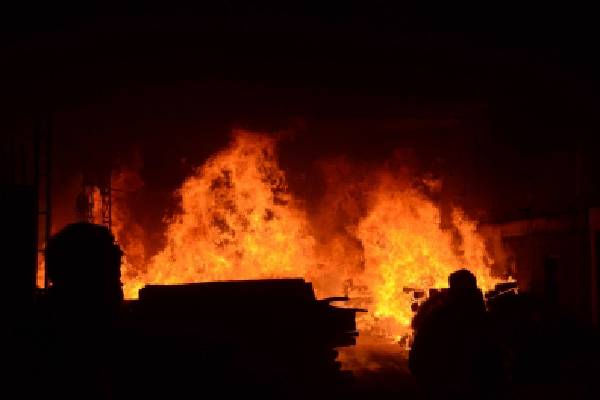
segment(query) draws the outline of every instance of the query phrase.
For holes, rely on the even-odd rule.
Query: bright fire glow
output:
[[[374,205],[366,217],[358,224],[357,235],[364,247],[365,263],[366,268],[360,280],[369,288],[373,298],[370,313],[364,316],[363,324],[376,327],[397,337],[408,332],[412,316],[411,305],[415,300],[411,289],[422,290],[447,287],[447,276],[455,270],[464,267],[468,268],[476,275],[479,286],[485,289],[491,289],[499,280],[492,277],[490,271],[491,261],[486,253],[484,240],[475,232],[475,225],[464,218],[460,212],[455,210],[452,229],[440,230],[441,218],[440,208],[412,187],[397,191],[385,189],[391,185],[383,183],[374,194]]]
[[[126,296],[135,297],[139,288],[148,283],[161,283],[165,284],[222,280],[294,277],[305,277],[314,263],[313,251],[314,240],[309,231],[306,217],[288,193],[284,175],[277,165],[274,140],[266,136],[259,136],[244,132],[238,132],[231,146],[212,157],[184,182],[178,193],[181,203],[181,211],[173,216],[167,228],[165,248],[151,259],[144,275],[131,281],[125,281]]]
[[[351,297],[350,305],[368,308],[358,321],[360,331],[396,339],[409,333],[414,290],[424,291],[447,286],[447,276],[458,268],[468,268],[475,274],[482,289],[490,289],[501,280],[490,275],[492,261],[486,250],[484,240],[477,232],[477,224],[467,218],[460,209],[455,208],[447,228],[442,229],[440,207],[419,189],[401,180],[387,169],[374,170],[364,175],[371,181],[358,192],[364,199],[365,207],[353,207],[352,201],[339,195],[319,217],[309,214],[302,205],[288,190],[285,175],[278,165],[275,138],[238,130],[228,147],[215,154],[186,179],[176,194],[180,208],[167,222],[164,248],[152,257],[146,257],[142,241],[134,237],[142,234],[118,200],[113,200],[113,229],[126,254],[122,277],[126,297],[135,298],[139,289],[149,283],[167,284],[239,279],[302,277],[312,282],[319,297],[346,294]],[[326,225],[334,219],[331,215],[340,212],[340,206],[349,215],[341,229],[330,229]],[[126,174],[117,179],[126,180]]]

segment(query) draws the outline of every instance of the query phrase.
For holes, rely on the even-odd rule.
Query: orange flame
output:
[[[190,177],[183,184],[178,193],[181,203],[181,211],[172,217],[166,232],[166,247],[150,260],[146,273],[141,280],[125,281],[125,293],[129,296],[134,296],[145,283],[179,283],[221,280],[292,277],[304,277],[314,263],[313,256],[314,240],[309,231],[305,216],[287,190],[284,174],[279,168],[276,160],[275,139],[246,132],[238,132],[231,146],[212,157]]]
[[[441,210],[430,200],[413,188],[394,190],[389,180],[383,180],[373,195],[373,205],[367,216],[358,223],[357,234],[364,248],[365,270],[359,280],[368,286],[373,296],[371,310],[362,321],[363,328],[377,327],[396,338],[408,333],[412,315],[411,306],[414,301],[413,289],[426,292],[431,288],[447,287],[447,278],[450,273],[461,268],[467,268],[475,274],[481,289],[490,289],[501,280],[491,277],[491,260],[488,256],[483,238],[477,234],[475,224],[467,219],[460,210],[454,209],[453,228],[441,229]]]
[[[144,231],[140,225],[136,223],[130,209],[127,205],[127,200],[129,195],[139,190],[144,184],[135,169],[121,169],[114,172],[111,177],[111,184],[113,188],[112,195],[112,224],[111,228],[116,240],[125,251],[122,261],[121,272],[124,283],[136,281],[141,279],[140,273],[144,268],[146,260],[146,251],[143,240],[144,238]],[[132,293],[125,293],[130,297],[137,297]],[[126,291],[129,286],[125,286]]]
[[[492,260],[474,221],[468,219],[462,210],[454,208],[448,227],[443,229],[440,207],[420,190],[383,168],[363,174],[370,181],[351,194],[333,186],[321,217],[309,215],[301,203],[288,191],[285,174],[278,165],[275,138],[238,130],[228,147],[212,156],[185,181],[177,192],[181,208],[168,220],[164,248],[147,261],[141,237],[142,233],[120,201],[113,200],[113,229],[127,255],[122,276],[126,298],[135,298],[139,289],[149,283],[171,284],[220,280],[301,277],[311,281],[319,297],[347,293],[351,298],[350,305],[366,307],[369,311],[358,320],[359,330],[397,340],[410,332],[412,289],[423,291],[447,286],[447,276],[456,269],[467,268],[474,272],[482,289],[491,289],[500,279],[491,275]],[[342,166],[337,165],[333,172],[350,172]],[[343,222],[333,226],[338,215],[343,215]],[[439,187],[436,182],[426,182],[428,187]],[[357,196],[363,198],[364,204],[352,199]]]

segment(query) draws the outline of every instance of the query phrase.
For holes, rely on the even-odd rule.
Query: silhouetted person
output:
[[[439,399],[470,398],[491,398],[496,391],[496,386],[501,374],[499,362],[494,352],[489,333],[485,305],[481,291],[477,288],[476,279],[472,273],[463,269],[449,275],[449,289],[429,298],[420,308],[413,322],[415,337],[409,358],[409,366],[427,397]]]
[[[115,361],[114,340],[114,328],[123,299],[120,278],[120,266],[122,253],[108,227],[85,223],[75,223],[67,226],[49,240],[46,250],[46,270],[50,284],[47,297],[47,321],[49,341],[47,349],[45,369],[42,381],[47,387],[43,390],[55,398],[114,398],[114,393],[112,374]]]

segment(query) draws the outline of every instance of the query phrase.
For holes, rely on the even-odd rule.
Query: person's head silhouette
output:
[[[485,303],[482,292],[477,286],[477,281],[475,275],[467,269],[460,269],[450,274],[448,279],[449,283],[448,298],[450,303],[459,308],[462,309],[465,315],[472,313],[480,314],[485,312]]]
[[[120,279],[120,268],[122,252],[110,230],[104,226],[87,223],[74,223],[67,226],[49,239],[46,250],[46,271],[50,284],[49,290],[53,298],[64,304],[65,302],[75,306],[98,309],[111,310],[122,302],[123,297]]]
[[[471,290],[477,290],[477,283],[475,275],[467,269],[461,269],[454,272],[449,275],[448,279],[450,290],[458,291]]]

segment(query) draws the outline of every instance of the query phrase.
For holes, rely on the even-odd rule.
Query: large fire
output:
[[[139,289],[149,283],[167,284],[237,279],[302,277],[312,282],[319,297],[347,294],[350,298],[350,305],[368,308],[358,322],[360,331],[396,340],[410,332],[411,310],[416,291],[426,294],[428,289],[446,287],[448,274],[459,268],[468,268],[475,274],[482,289],[490,289],[501,280],[491,275],[492,260],[486,250],[484,238],[477,233],[477,224],[466,217],[462,210],[454,207],[449,223],[443,228],[440,207],[411,180],[408,171],[397,171],[384,166],[361,173],[359,178],[341,183],[340,175],[353,175],[352,167],[342,161],[322,163],[328,193],[319,212],[310,212],[288,189],[285,176],[277,161],[277,140],[271,136],[237,130],[228,147],[212,156],[186,179],[176,194],[180,208],[167,221],[164,248],[148,258],[141,240],[142,231],[133,221],[117,194],[113,202],[113,229],[126,254],[122,276],[126,297],[135,298]],[[142,183],[124,172],[115,175],[113,186],[135,188]]]
[[[413,314],[410,306],[415,301],[414,292],[419,291],[423,292],[429,289],[446,287],[448,275],[457,268],[466,267],[476,275],[479,286],[485,289],[491,289],[499,280],[491,276],[491,261],[486,251],[483,238],[478,235],[472,222],[465,219],[458,210],[453,210],[453,229],[444,230],[440,229],[440,209],[416,190],[409,188],[400,191],[386,190],[385,186],[379,188],[374,195],[373,207],[365,218],[358,223],[357,234],[364,248],[365,262],[366,268],[360,279],[369,289],[372,294],[371,313],[367,314],[368,325],[383,329],[385,333],[407,333]],[[460,239],[460,243],[454,243],[456,233]]]
[[[166,244],[163,250],[150,259],[147,267],[126,265],[124,273],[125,294],[130,297],[137,297],[137,290],[147,283],[168,283],[197,282],[221,280],[290,277],[306,277],[315,262],[313,252],[314,240],[309,231],[306,217],[288,193],[283,172],[278,168],[273,140],[267,137],[240,132],[230,147],[211,158],[184,182],[178,193],[181,203],[181,211],[172,217],[166,231]],[[136,267],[135,271],[129,271],[130,267]]]

